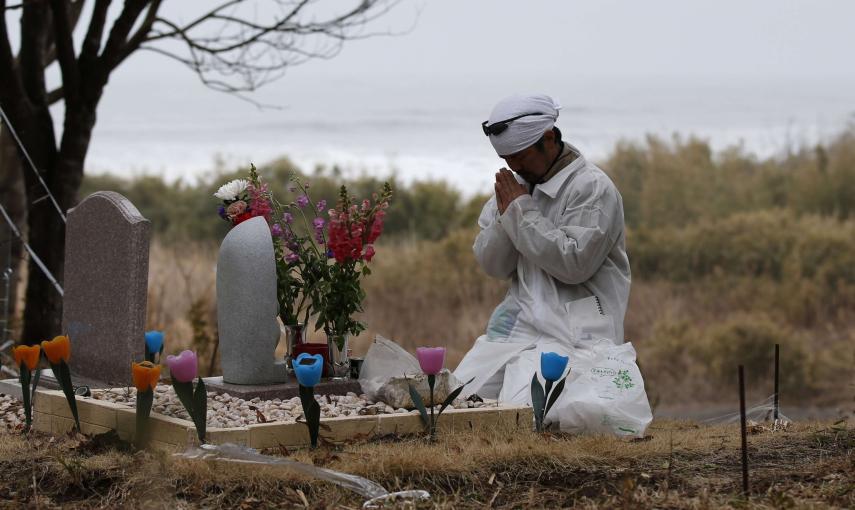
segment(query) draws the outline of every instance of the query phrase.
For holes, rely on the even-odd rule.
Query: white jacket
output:
[[[585,339],[579,337],[593,311],[570,303],[598,303],[602,309],[596,320],[608,322],[608,333],[595,335],[601,337],[610,336],[615,343],[623,343],[623,323],[630,290],[630,265],[626,254],[622,198],[610,178],[600,169],[580,155],[546,182],[535,186],[531,195],[518,196],[500,216],[494,196],[486,203],[479,218],[480,231],[474,243],[474,254],[482,268],[491,276],[510,280],[510,288],[504,300],[498,305],[488,323],[486,335],[480,337],[454,373],[458,378],[465,381],[476,376],[476,380],[464,390],[466,394],[474,393],[494,374],[519,352],[546,343],[564,345],[569,349]]]

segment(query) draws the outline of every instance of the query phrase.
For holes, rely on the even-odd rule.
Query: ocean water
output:
[[[383,177],[394,173],[405,182],[428,179],[446,179],[467,195],[491,190],[494,172],[503,165],[479,128],[494,103],[506,94],[523,90],[539,90],[552,94],[563,106],[558,122],[566,139],[595,161],[604,161],[619,140],[642,142],[649,133],[670,139],[673,135],[701,137],[718,150],[735,144],[758,157],[771,157],[802,145],[829,140],[855,121],[855,80],[807,78],[668,78],[607,77],[513,80],[487,76],[397,76],[373,77],[331,76],[302,78],[296,73],[255,99],[279,108],[259,108],[229,96],[205,90],[198,84],[188,82],[167,92],[139,81],[108,87],[87,161],[87,172],[110,172],[122,175],[157,174],[191,181],[213,170],[217,159],[229,168],[251,162],[262,163],[286,155],[307,172],[320,165],[337,165],[348,175],[369,174]]]

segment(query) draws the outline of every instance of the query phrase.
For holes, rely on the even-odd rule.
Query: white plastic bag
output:
[[[414,376],[421,373],[420,366],[416,358],[396,343],[377,334],[365,357],[360,370],[359,381],[362,391],[371,399],[375,401],[379,400],[381,387],[388,382],[392,376]]]
[[[586,348],[574,349],[571,359],[571,374],[561,396],[550,413],[550,417],[557,417],[561,430],[573,433],[609,433],[620,436],[643,437],[646,429],[652,420],[652,413],[644,387],[643,379],[636,362],[636,353],[631,343],[616,345],[606,339]]]
[[[556,342],[543,342],[533,349],[523,351],[506,365],[505,374],[499,401],[531,406],[531,382],[533,374],[540,371],[540,357],[542,352],[555,352],[569,357],[570,371],[561,395],[544,420],[546,427],[558,425],[561,431],[573,433],[608,433],[620,436],[643,437],[645,430],[652,420],[652,415],[641,374],[635,362],[635,352],[631,343],[616,345],[609,339],[602,338],[574,347]]]
[[[422,371],[416,358],[393,341],[377,335],[365,357],[360,372],[359,382],[362,390],[370,400],[383,402],[397,408],[413,409],[414,405],[409,392],[410,384],[414,387],[426,405],[430,405],[430,391],[426,376]],[[448,395],[459,386],[459,382],[446,368],[437,374],[433,396],[436,402],[443,402]]]

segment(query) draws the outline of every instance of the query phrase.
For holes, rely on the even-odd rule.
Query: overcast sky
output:
[[[99,109],[99,117],[89,161],[104,169],[133,149],[122,145],[138,139],[141,128],[168,133],[168,128],[189,122],[236,127],[236,119],[256,127],[296,121],[273,140],[292,140],[291,152],[311,144],[305,120],[363,122],[367,112],[450,112],[461,126],[473,126],[470,139],[462,140],[457,131],[447,140],[435,140],[437,146],[460,140],[466,154],[491,157],[476,127],[499,98],[518,91],[541,91],[556,96],[567,109],[563,128],[575,112],[591,109],[589,132],[580,134],[582,144],[609,146],[620,129],[632,137],[644,132],[697,132],[729,143],[767,128],[771,137],[781,137],[781,125],[809,123],[835,133],[843,118],[855,112],[855,67],[851,64],[855,43],[855,0],[726,0],[563,1],[516,0],[404,0],[388,14],[368,27],[368,31],[405,33],[346,42],[340,54],[331,60],[316,60],[290,69],[284,78],[253,94],[256,100],[285,108],[261,111],[244,102],[204,88],[192,72],[158,55],[138,51],[113,73]],[[163,15],[188,21],[214,4],[208,0],[165,1]],[[352,130],[342,134],[361,147],[381,146],[389,130],[366,133]],[[173,149],[157,161],[144,146],[134,158],[149,167],[181,166]],[[257,140],[265,145],[244,149],[267,157],[276,150],[262,135],[236,132],[227,140]],[[188,159],[199,160],[223,148],[223,140],[209,136],[210,146],[199,140]],[[646,117],[603,117],[612,104],[624,111],[635,107],[652,112]],[[269,12],[270,0],[254,0],[261,19]],[[345,0],[326,0],[326,9],[340,9]],[[14,33],[19,10],[6,15]],[[177,131],[166,136],[189,140],[191,136]],[[338,146],[345,145],[332,134],[325,138]],[[717,131],[704,131],[715,123]],[[114,13],[122,2],[114,2]]]
[[[472,76],[529,83],[567,77],[648,76],[702,77],[835,79],[855,77],[855,66],[850,64],[855,43],[855,2],[848,0],[795,1],[791,0],[656,0],[634,1],[596,0],[583,1],[503,0],[405,0],[368,28],[375,31],[408,32],[398,36],[373,38],[348,42],[341,53],[332,60],[314,61],[292,69],[284,80],[259,92],[259,98],[282,100],[280,91],[291,80],[297,85],[332,75],[369,79],[380,76],[436,76],[444,80]],[[111,79],[110,94],[121,94],[142,82],[169,82],[171,90],[194,83],[192,74],[156,55],[140,52],[127,61]],[[205,0],[165,1],[163,14],[188,21],[213,3]],[[261,19],[271,2],[255,0]],[[17,28],[16,10],[7,15],[13,33]],[[347,4],[339,0],[327,0],[327,6]]]
[[[585,1],[491,0],[404,0],[388,15],[371,26],[377,30],[401,31],[415,22],[414,30],[404,36],[351,42],[336,60],[307,65],[311,72],[409,74],[423,74],[433,72],[470,74],[563,73],[602,74],[633,74],[680,75],[693,74],[778,75],[818,74],[828,76],[855,75],[855,67],[849,62],[855,43],[855,2],[848,0],[797,1],[789,0],[656,0],[634,1],[596,0]],[[173,0],[165,5],[188,20],[204,1],[194,0],[180,5]]]

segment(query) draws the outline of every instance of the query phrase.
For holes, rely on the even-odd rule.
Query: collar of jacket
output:
[[[546,175],[547,179],[544,183],[539,184],[534,188],[554,199],[564,183],[575,170],[581,167],[584,163],[584,159],[579,151],[574,147],[565,141],[562,153],[549,170]]]

